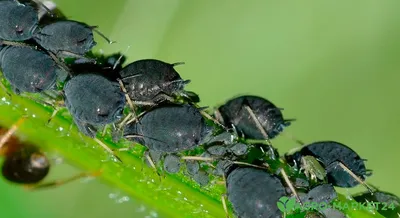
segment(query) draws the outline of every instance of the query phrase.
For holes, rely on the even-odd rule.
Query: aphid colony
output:
[[[54,92],[64,97],[64,103],[80,131],[87,136],[95,138],[100,129],[111,124],[115,135],[142,145],[148,149],[145,153],[147,163],[158,171],[160,166],[168,173],[179,173],[183,167],[185,173],[202,186],[210,184],[210,178],[223,179],[226,185],[227,197],[238,217],[283,217],[283,212],[277,208],[278,199],[284,196],[295,197],[300,204],[309,201],[330,203],[338,197],[333,187],[353,187],[361,183],[371,192],[375,192],[364,181],[371,174],[366,168],[363,159],[354,151],[345,145],[334,141],[323,141],[304,144],[302,148],[281,156],[270,142],[294,121],[283,118],[282,109],[260,96],[239,96],[231,99],[210,113],[197,105],[201,99],[194,93],[184,89],[191,80],[183,80],[175,69],[180,62],[171,64],[159,60],[149,59],[138,60],[122,67],[124,57],[112,56],[100,58],[89,53],[96,43],[92,35],[96,28],[83,23],[56,16],[50,12],[39,18],[39,11],[46,7],[34,2],[21,3],[13,0],[0,2],[0,39],[3,43],[0,47],[0,66],[4,76],[16,94],[41,93],[51,97]],[[6,157],[3,166],[3,177],[13,182],[28,184],[37,183],[45,177],[49,169],[48,159],[34,146],[29,146],[20,142],[12,135],[15,131],[15,127],[8,130],[1,129],[0,151]],[[341,211],[323,210],[314,212],[315,217],[346,217]],[[66,83],[57,87],[57,81]],[[127,107],[130,113],[123,113]]]

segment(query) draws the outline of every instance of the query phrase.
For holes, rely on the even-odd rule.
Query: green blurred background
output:
[[[96,50],[102,49],[106,54],[119,51],[124,52],[130,46],[127,52],[128,62],[145,58],[155,58],[170,62],[183,61],[187,64],[177,68],[183,78],[193,80],[188,89],[199,93],[203,105],[213,107],[238,94],[253,94],[262,96],[274,102],[277,106],[285,108],[284,116],[299,119],[285,131],[304,141],[334,140],[347,144],[368,160],[367,165],[375,173],[367,181],[386,191],[400,195],[398,161],[400,138],[398,134],[400,119],[399,87],[400,71],[400,2],[396,0],[386,1],[367,0],[339,1],[318,1],[314,0],[294,1],[213,1],[209,0],[197,1],[161,0],[144,1],[128,0],[101,1],[97,0],[57,0],[58,7],[70,18],[99,26],[101,31],[118,43],[108,45],[98,36]],[[89,217],[105,218],[112,216],[135,217],[157,217],[156,211],[112,188],[95,181],[76,182],[57,189],[28,193],[21,188],[0,180],[0,209],[3,216],[11,218],[40,217],[46,218]],[[79,171],[63,163],[52,168],[49,180],[69,176]],[[281,137],[273,141],[282,154],[297,145],[287,138]],[[359,187],[344,192],[355,192],[365,190]]]

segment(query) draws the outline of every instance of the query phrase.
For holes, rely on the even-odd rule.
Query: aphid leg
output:
[[[99,139],[95,138],[93,138],[94,140],[108,152],[112,154],[118,161],[122,163],[123,161],[117,156],[113,150],[112,150],[106,145],[101,141]]]
[[[107,38],[104,34],[97,30],[98,26],[91,26],[89,27],[104,39],[110,44],[116,43],[116,41],[112,41]]]
[[[262,126],[260,122],[255,115],[252,109],[247,105],[244,106],[244,107],[248,112],[255,123],[257,127],[260,131],[264,137],[268,144],[272,157],[272,159],[275,159],[277,155],[276,154],[272,146],[272,144],[267,133],[263,127]]]
[[[138,119],[144,115],[145,113],[146,115],[146,111],[143,112],[136,116],[136,118],[134,118],[126,122],[126,126],[127,125],[133,122],[137,121],[139,124],[140,122]]]
[[[214,161],[217,159],[209,157],[190,156],[183,156],[182,159],[186,160],[190,160],[207,161]],[[268,169],[269,167],[269,165],[267,164],[263,166],[260,166],[244,162],[236,161],[230,161],[234,164],[240,165],[249,166],[262,169]]]
[[[344,164],[340,161],[335,161],[326,168],[328,172],[328,169],[335,168],[338,166],[342,168],[345,171],[358,182],[361,184],[372,194],[374,193],[372,189],[358,176]]]
[[[1,40],[0,43],[1,44],[8,45],[12,46],[21,47],[36,48],[36,46],[34,46],[21,42],[17,42],[5,40]]]
[[[132,114],[137,121],[136,113],[136,109],[133,103],[132,102],[131,98],[130,98],[124,85],[122,81],[123,80],[118,79],[118,80],[120,87],[124,93],[126,100],[127,101],[129,106],[131,110],[131,113],[128,114],[130,115]]]
[[[212,121],[216,124],[221,127],[225,130],[227,130],[227,127],[226,127],[222,124],[215,118],[214,118],[209,114],[203,110],[200,110],[200,112],[203,116]]]
[[[122,130],[122,129],[127,122],[128,122],[132,115],[132,113],[129,113],[118,125],[118,130]],[[134,121],[137,120],[136,117],[133,119]]]
[[[174,102],[175,100],[174,98],[166,94],[161,92],[162,93],[159,93],[152,99],[154,103],[155,102],[157,104],[159,104],[165,101]]]
[[[289,187],[292,192],[295,196],[297,200],[300,204],[301,205],[303,205],[301,201],[299,196],[298,196],[297,192],[294,187],[291,181],[290,181],[288,176],[284,170],[285,169],[281,169],[281,172],[284,179],[286,183]]]
[[[221,200],[223,207],[224,210],[226,215],[226,218],[230,218],[226,202],[226,194],[222,194],[221,196]]]
[[[214,112],[215,116],[215,119],[219,121],[219,123],[222,123],[220,124],[225,125],[222,115],[218,109],[217,108]]]
[[[206,161],[214,161],[215,159],[210,157],[206,157],[192,156],[183,156],[182,159],[185,160],[191,160]]]
[[[57,109],[55,109],[50,117],[48,118],[47,123],[48,125],[50,123],[52,119],[56,116],[59,111],[58,107]]]
[[[145,157],[149,163],[152,168],[153,168],[156,173],[160,178],[161,180],[161,175],[160,175],[156,166],[153,160],[150,156],[148,152],[147,154],[146,152]]]
[[[0,148],[5,144],[16,131],[21,124],[25,121],[27,117],[23,116],[25,117],[22,117],[14,124],[10,127],[6,133],[1,136],[0,141]]]
[[[91,173],[81,173],[66,179],[53,181],[34,185],[24,185],[24,189],[25,188],[29,190],[37,190],[41,189],[57,187],[74,181],[85,177],[96,177],[101,175],[102,171],[101,170]]]
[[[104,126],[101,136],[104,137],[106,135],[107,131],[107,126],[108,125]]]
[[[156,106],[157,104],[153,102],[139,101],[133,101],[133,103],[137,105],[148,106]]]
[[[68,67],[57,58],[56,55],[55,55],[51,52],[47,52],[50,56],[56,63],[59,66],[65,71],[66,71],[72,78],[73,74]]]
[[[0,80],[0,86],[9,97],[11,97],[11,95],[9,91],[8,90]]]

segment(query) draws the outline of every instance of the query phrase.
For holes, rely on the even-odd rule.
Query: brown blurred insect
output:
[[[42,183],[40,182],[48,175],[50,168],[50,162],[46,155],[36,146],[30,143],[21,141],[18,137],[14,135],[18,128],[26,119],[26,117],[22,117],[13,125],[9,129],[0,127],[0,155],[5,157],[4,161],[1,167],[1,172],[4,178],[10,182],[23,185],[29,189],[38,189],[58,186],[78,179],[83,177],[94,176],[98,176],[101,172],[89,173],[82,173],[65,179]]]

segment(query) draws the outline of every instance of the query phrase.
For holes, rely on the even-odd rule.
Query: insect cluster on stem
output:
[[[221,179],[226,187],[226,195],[237,217],[281,217],[298,211],[282,211],[278,203],[281,197],[292,197],[300,206],[309,201],[330,204],[338,197],[334,187],[350,188],[360,184],[364,185],[370,193],[379,193],[364,182],[371,175],[362,158],[345,144],[330,140],[305,143],[295,139],[302,147],[281,156],[271,141],[283,132],[295,119],[284,119],[282,109],[261,96],[245,95],[235,97],[211,111],[199,106],[200,99],[197,94],[185,89],[190,80],[183,80],[175,68],[183,62],[169,63],[154,59],[144,59],[135,61],[123,66],[125,57],[118,54],[100,57],[92,54],[91,50],[97,44],[93,34],[94,30],[110,43],[95,27],[48,12],[39,13],[46,6],[30,1],[19,2],[11,0],[0,1],[0,68],[15,94],[40,93],[46,96],[63,96],[63,102],[81,133],[94,139],[121,162],[120,158],[97,137],[99,130],[110,125],[116,141],[122,138],[144,146],[148,149],[144,154],[147,163],[159,173],[160,167],[169,174],[182,172],[204,187]],[[6,159],[3,165],[3,176],[10,181],[29,184],[41,181],[50,169],[47,159],[36,147],[19,144],[5,131],[0,144],[0,151],[4,151]],[[316,209],[308,216],[321,217],[345,217],[341,211]],[[27,170],[35,175],[27,174]]]

